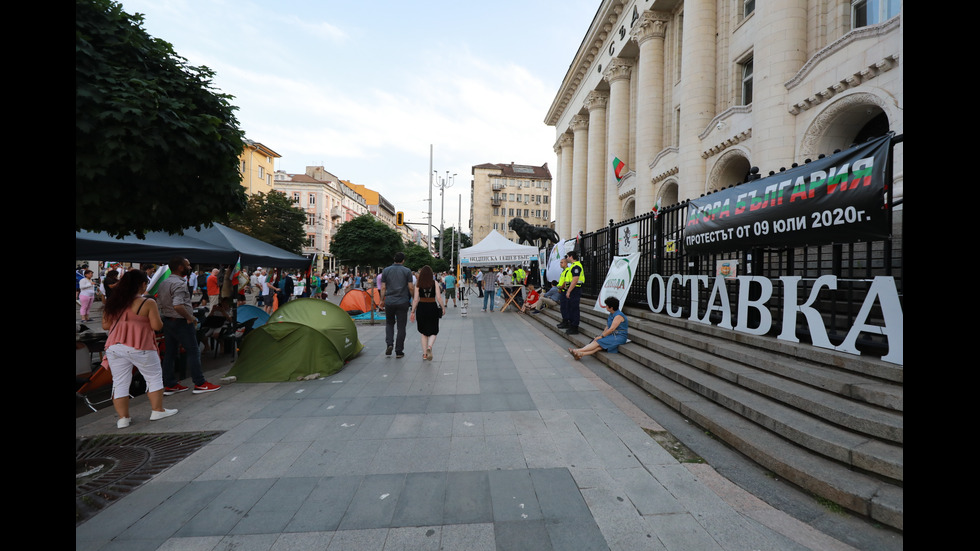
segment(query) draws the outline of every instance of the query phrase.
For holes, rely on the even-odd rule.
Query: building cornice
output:
[[[901,15],[890,19],[880,24],[852,30],[837,40],[822,49],[809,59],[793,78],[784,85],[789,92],[801,84],[822,63],[828,60],[841,50],[856,42],[867,40],[879,41],[886,35],[899,31],[901,24]],[[898,52],[884,56],[874,63],[848,76],[826,86],[805,99],[789,106],[789,113],[797,115],[841,93],[866,83],[897,66],[900,61]]]

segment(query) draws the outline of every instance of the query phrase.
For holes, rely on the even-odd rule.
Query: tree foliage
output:
[[[434,239],[434,249],[439,252],[440,246],[440,242],[442,242],[442,257],[447,267],[441,271],[447,270],[450,264],[454,266],[458,263],[459,253],[459,248],[466,248],[472,246],[472,240],[470,236],[461,232],[457,232],[454,227],[448,227],[443,230],[442,235],[437,235]],[[456,243],[457,234],[460,239],[462,244],[460,245]]]
[[[350,266],[379,267],[390,265],[395,253],[403,250],[404,245],[400,233],[368,213],[341,225],[331,240],[330,251],[336,258],[338,264]]]
[[[284,193],[273,191],[268,194],[260,192],[249,196],[245,210],[242,214],[232,216],[229,226],[234,229],[255,238],[296,254],[302,254],[302,248],[307,238],[304,226],[306,219],[306,213],[292,202]]]
[[[243,133],[238,127],[231,96],[215,92],[211,83],[214,73],[206,67],[193,67],[166,42],[150,36],[143,27],[143,16],[126,14],[120,4],[111,0],[76,0],[76,230],[106,231],[117,236],[155,231],[178,233],[184,228],[228,221],[228,214],[242,211],[246,202],[237,163],[243,148]]]
[[[417,271],[427,265],[435,272],[448,271],[448,265],[445,260],[436,258],[423,246],[416,244],[408,244],[405,250],[406,256],[405,265],[414,271]]]

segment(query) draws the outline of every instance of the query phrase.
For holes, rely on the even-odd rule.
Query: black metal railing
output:
[[[902,210],[896,210],[890,193],[886,193],[882,213],[888,217],[892,233],[887,239],[840,242],[824,245],[768,248],[762,247],[705,255],[688,254],[685,250],[683,236],[688,207],[686,202],[619,222],[612,222],[605,228],[580,236],[578,247],[587,278],[582,293],[591,298],[597,297],[617,249],[616,237],[623,226],[638,223],[640,262],[626,300],[628,306],[648,308],[647,285],[651,274],[660,274],[665,281],[672,273],[684,276],[708,276],[709,286],[699,285],[695,301],[697,318],[702,318],[712,305],[709,300],[718,261],[729,262],[739,275],[761,276],[774,281],[786,276],[800,277],[796,287],[796,304],[809,298],[818,277],[829,275],[837,276],[837,288],[832,290],[825,287],[818,292],[813,307],[821,313],[830,342],[837,346],[849,332],[876,276],[890,276],[894,278],[899,297],[903,301],[904,267],[903,263]],[[765,303],[773,319],[769,334],[774,336],[783,331],[783,304],[786,290],[783,285],[774,284],[771,298]],[[674,306],[681,309],[683,318],[691,318],[693,285],[671,285],[669,298]],[[888,347],[884,336],[866,332],[857,341],[857,348],[864,353],[876,354]],[[806,342],[811,342],[809,325],[793,312],[796,338]],[[736,280],[725,281],[729,305],[737,304],[739,289]],[[880,305],[875,305],[867,319],[869,323],[881,322]],[[714,324],[721,318],[720,312],[713,311],[710,318]],[[733,323],[738,323],[736,307],[731,312]],[[745,320],[751,328],[758,320]],[[900,137],[893,140],[892,147],[901,141]],[[758,312],[750,312],[750,316],[758,317]],[[886,181],[892,182],[890,170]]]

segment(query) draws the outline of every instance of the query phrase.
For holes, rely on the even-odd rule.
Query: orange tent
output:
[[[346,312],[355,315],[361,313],[365,313],[377,308],[380,303],[380,294],[377,288],[373,288],[368,290],[354,289],[349,289],[339,304],[340,308]]]

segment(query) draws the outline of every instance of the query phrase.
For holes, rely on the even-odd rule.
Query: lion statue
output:
[[[509,228],[517,233],[521,244],[525,243],[538,246],[540,248],[544,248],[549,241],[552,243],[558,243],[560,239],[557,233],[550,228],[539,226],[534,226],[526,222],[521,218],[512,218],[508,224]]]

